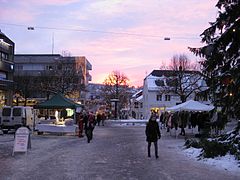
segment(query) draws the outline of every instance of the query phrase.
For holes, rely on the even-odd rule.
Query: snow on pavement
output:
[[[233,173],[240,173],[240,162],[236,160],[234,156],[229,154],[226,155],[221,157],[209,158],[201,158],[199,157],[201,153],[202,149],[193,148],[193,147],[186,149],[185,146],[182,145],[182,143],[174,143],[170,146],[173,148],[175,148],[179,150],[183,155],[201,163],[210,165],[210,166],[218,168],[220,170],[226,170]],[[145,126],[145,125],[148,120],[146,119],[131,119],[129,120],[113,120],[110,122],[114,122],[114,126]],[[186,128],[186,132],[191,131],[191,133],[194,131],[187,129]],[[232,126],[235,124],[232,122],[231,121],[230,126]],[[173,133],[177,133],[179,132],[175,132]],[[226,128],[229,129],[229,127]],[[175,146],[175,147],[172,146],[176,145]],[[166,130],[161,130],[164,131]]]
[[[0,172],[0,177],[11,180],[41,179],[45,177],[47,179],[139,179],[175,179],[182,180],[192,178],[200,180],[205,180],[210,178],[215,180],[226,179],[240,179],[239,170],[234,171],[218,169],[213,165],[197,159],[198,152],[193,149],[186,150],[183,146],[184,142],[184,137],[180,136],[172,136],[162,128],[162,138],[159,142],[159,159],[157,160],[153,157],[149,159],[146,154],[146,146],[144,128],[137,123],[123,122],[128,124],[112,126],[112,122],[106,122],[105,126],[96,127],[94,131],[94,140],[88,145],[85,138],[80,138],[73,136],[66,136],[44,135],[40,136],[34,135],[32,138],[32,148],[27,155],[18,154],[14,157],[10,157],[13,146],[12,135],[8,135],[0,136],[0,161],[1,159],[0,169],[6,169]],[[233,164],[228,166],[235,166]]]
[[[233,155],[228,154],[224,156],[220,157],[210,158],[199,158],[199,156],[201,153],[202,149],[199,149],[191,147],[191,148],[186,149],[182,148],[181,151],[186,156],[202,163],[207,164],[211,166],[215,167],[221,170],[225,170],[229,171],[233,173],[240,173],[240,165],[238,161],[237,161]]]

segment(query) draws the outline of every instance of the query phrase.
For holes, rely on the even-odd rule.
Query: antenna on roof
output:
[[[54,52],[54,31],[52,34],[52,56]]]

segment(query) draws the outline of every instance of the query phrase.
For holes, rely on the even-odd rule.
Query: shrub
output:
[[[184,146],[185,144],[186,148],[194,147],[195,148],[202,148],[201,143],[196,139],[188,139],[186,140]]]
[[[211,141],[206,140],[202,140],[203,150],[202,156],[206,158],[213,158],[218,156],[222,156],[226,155],[226,154],[230,149],[229,145],[219,142],[215,140]]]

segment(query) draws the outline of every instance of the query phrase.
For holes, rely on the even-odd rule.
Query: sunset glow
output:
[[[209,22],[213,21],[216,17],[217,9],[215,8],[216,0],[183,0],[179,1],[173,0],[142,0],[138,1],[130,0],[101,0],[97,1],[77,0],[43,0],[39,1],[29,0],[0,0],[1,5],[0,10],[0,30],[15,42],[15,54],[51,54],[52,50],[56,54],[60,54],[64,51],[70,52],[72,56],[85,56],[92,65],[93,69],[91,72],[93,83],[103,83],[104,79],[113,71],[119,71],[125,74],[129,78],[131,85],[141,86],[146,75],[150,73],[153,69],[158,69],[163,63],[168,64],[169,60],[176,54],[184,53],[193,61],[199,60],[186,47],[197,47],[202,46],[199,35],[209,26]],[[34,30],[30,31],[26,27],[34,27]],[[164,40],[165,37],[171,37],[168,41]]]

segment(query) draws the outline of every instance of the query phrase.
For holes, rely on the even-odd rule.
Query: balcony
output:
[[[13,80],[10,80],[0,79],[0,88],[6,90],[12,89],[14,84]]]

